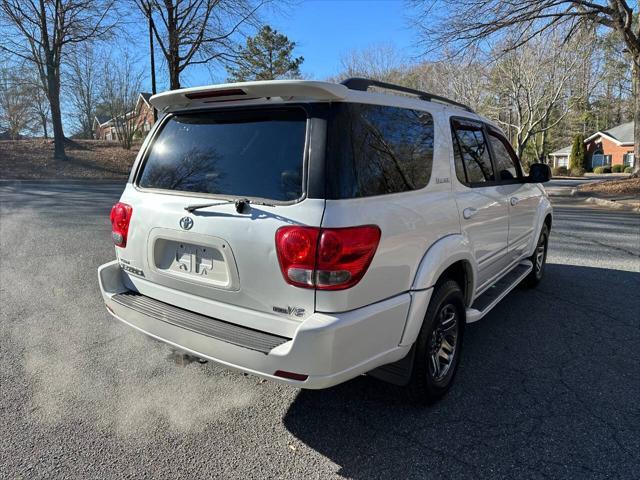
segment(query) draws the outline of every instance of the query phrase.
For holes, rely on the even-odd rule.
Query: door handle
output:
[[[470,208],[465,208],[463,211],[463,215],[464,219],[469,219],[473,217],[477,212],[478,211],[474,208],[468,207]]]
[[[510,201],[511,206],[515,206],[519,203],[519,199],[516,197],[512,197],[511,196]]]

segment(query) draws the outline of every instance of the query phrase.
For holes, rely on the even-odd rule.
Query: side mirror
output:
[[[527,179],[528,183],[543,183],[548,182],[551,178],[551,171],[550,167],[546,164],[540,163],[535,163],[530,165],[529,175]]]

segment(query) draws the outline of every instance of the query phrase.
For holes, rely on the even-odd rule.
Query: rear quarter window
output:
[[[389,194],[420,189],[428,184],[432,171],[434,143],[434,127],[433,118],[428,112],[387,106],[350,103],[338,103],[333,106],[329,121],[327,140],[327,198],[350,198]]]
[[[300,198],[303,193],[304,153],[306,137],[306,112],[300,108],[287,109],[203,112],[171,115],[150,147],[139,174],[138,185],[143,188],[157,189],[227,196],[242,196],[262,198],[280,201],[292,201]]]

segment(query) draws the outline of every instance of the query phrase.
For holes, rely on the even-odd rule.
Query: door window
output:
[[[457,178],[463,183],[472,186],[494,181],[495,177],[486,140],[484,133],[482,124],[474,121],[459,119],[452,120],[452,132],[453,140],[455,165]]]
[[[519,161],[509,142],[499,133],[493,129],[489,129],[489,137],[494,157],[494,162],[497,173],[498,180],[507,181],[520,180],[522,176]]]

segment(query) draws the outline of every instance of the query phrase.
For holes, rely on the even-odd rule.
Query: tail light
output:
[[[378,226],[369,225],[344,228],[325,228],[292,226],[282,227],[276,232],[276,247],[280,265],[285,281],[292,285],[305,288],[315,288],[321,290],[339,290],[351,287],[358,283],[367,271],[379,243],[381,232]]]
[[[111,209],[110,218],[112,226],[112,237],[115,245],[121,247],[125,247],[127,242],[127,236],[132,213],[132,207],[129,205],[118,201]]]

